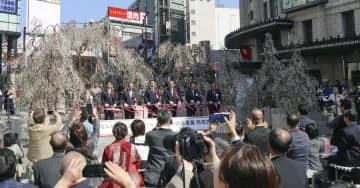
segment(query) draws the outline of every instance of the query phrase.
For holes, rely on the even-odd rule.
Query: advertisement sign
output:
[[[286,12],[298,9],[298,8],[302,8],[308,6],[314,5],[323,2],[325,2],[325,0],[282,0],[282,11],[285,12]]]
[[[124,21],[133,23],[142,24],[145,17],[145,13],[139,12],[140,11],[135,11],[124,9],[113,7],[108,7],[108,15],[110,20]]]
[[[171,119],[173,123],[170,127],[174,132],[178,132],[181,128],[185,127],[189,127],[195,130],[208,130],[209,128],[209,118],[206,116],[202,117],[175,117]],[[127,125],[128,129],[128,131],[132,131],[131,130],[130,126],[133,120],[134,119],[131,119],[127,120],[101,120],[100,123],[100,137],[111,137],[112,135],[112,129],[115,123],[119,122],[120,121]],[[143,119],[146,128],[146,132],[148,132],[154,129],[157,125],[157,120],[155,119]]]
[[[18,0],[0,0],[0,13],[11,14],[17,15],[18,13]]]

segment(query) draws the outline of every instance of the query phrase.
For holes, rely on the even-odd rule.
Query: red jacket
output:
[[[140,166],[141,159],[136,150],[135,146],[134,146],[129,142],[125,139],[121,139],[123,140],[116,140],[111,144],[106,147],[104,151],[102,161],[105,162],[110,161],[116,164],[117,164],[127,171],[132,178],[135,183],[136,183],[137,187],[143,187],[144,185],[143,179],[142,175],[138,172],[138,170]],[[105,180],[104,180],[103,184],[98,187],[102,188],[120,188],[120,187],[112,183],[111,180],[107,179]]]

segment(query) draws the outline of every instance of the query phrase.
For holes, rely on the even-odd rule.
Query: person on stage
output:
[[[185,93],[185,97],[187,102],[186,106],[187,112],[187,116],[190,117],[194,117],[198,109],[200,104],[201,104],[201,96],[197,89],[196,88],[197,86],[195,82],[192,82],[190,86],[191,87],[187,89]]]
[[[149,110],[149,114],[148,117],[151,118],[156,115],[159,108],[160,102],[160,96],[158,91],[156,88],[156,82],[153,80],[151,80],[149,84],[149,88],[145,91],[144,101],[146,105]]]
[[[221,94],[220,90],[216,88],[216,84],[214,83],[211,84],[211,88],[207,93],[207,100],[209,112],[209,114],[213,114],[219,112],[221,103]]]
[[[179,92],[178,91],[175,87],[175,85],[174,81],[170,81],[168,85],[168,88],[165,89],[163,95],[163,99],[164,103],[168,109],[172,112],[173,117],[176,117],[177,113],[177,106],[180,102],[181,104]]]
[[[135,110],[136,112],[135,105],[136,105],[138,101],[137,100],[136,92],[134,90],[134,84],[129,82],[127,90],[123,93],[123,102],[124,107],[125,119],[134,119],[135,115]]]
[[[109,82],[105,91],[103,91],[101,97],[102,103],[104,106],[105,121],[106,120],[114,120],[114,115],[113,108],[115,104],[115,92],[113,86],[113,84]]]

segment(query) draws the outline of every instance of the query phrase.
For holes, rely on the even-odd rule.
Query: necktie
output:
[[[195,93],[193,89],[192,93],[194,97],[195,95]]]
[[[129,95],[131,99],[132,97],[132,91],[129,91]]]
[[[173,97],[173,89],[171,89],[171,94]]]

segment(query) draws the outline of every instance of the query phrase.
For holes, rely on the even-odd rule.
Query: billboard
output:
[[[27,31],[30,32],[35,32],[34,28],[37,24],[41,24],[42,26],[41,31],[36,30],[36,33],[43,33],[45,29],[49,26],[53,26],[60,25],[61,23],[61,7],[58,0],[28,0],[28,4]]]
[[[11,14],[17,15],[18,13],[18,0],[0,0],[0,13]]]
[[[320,3],[328,1],[326,0],[282,0],[281,7],[282,5],[282,10],[283,12],[287,12],[302,8],[308,6],[314,5]]]
[[[135,11],[124,9],[113,7],[108,7],[108,16],[110,20],[124,21],[127,22],[139,24],[143,24],[143,21],[145,17],[145,13],[137,11]]]

